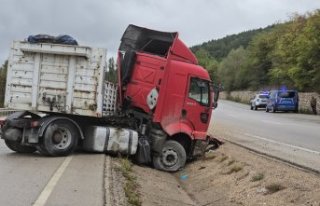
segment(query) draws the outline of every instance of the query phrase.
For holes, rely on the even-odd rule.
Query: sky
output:
[[[275,23],[287,21],[295,13],[303,14],[320,8],[320,0],[63,0],[0,0],[0,66],[8,58],[11,44],[15,40],[23,40],[32,34],[48,34],[52,35],[67,34],[75,38],[81,45],[104,48],[108,50],[108,56],[115,56],[122,35],[129,23],[161,31],[178,31],[181,39],[189,46],[200,44],[206,41],[219,38],[251,29],[262,28]]]

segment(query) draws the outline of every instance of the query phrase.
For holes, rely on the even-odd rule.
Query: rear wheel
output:
[[[39,152],[46,155],[57,156],[62,156],[67,155],[73,152],[75,149],[78,143],[78,137],[79,135],[76,127],[70,121],[66,120],[56,120],[49,125],[44,134],[42,145],[39,146],[38,149]]]
[[[161,170],[170,172],[174,172],[185,166],[186,160],[186,152],[184,148],[179,142],[171,140],[165,142],[161,151],[161,154],[158,155],[153,157],[153,164],[155,168]]]
[[[8,148],[16,152],[21,153],[32,153],[36,151],[36,148],[34,147],[22,145],[18,142],[15,141],[5,140],[5,144],[6,144]]]

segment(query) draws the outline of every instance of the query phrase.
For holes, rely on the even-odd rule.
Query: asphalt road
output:
[[[320,116],[280,112],[274,113],[266,113],[263,109],[256,111],[250,110],[249,105],[241,104],[228,101],[220,100],[218,108],[213,113],[211,121],[210,133],[216,136],[242,145],[260,152],[268,154],[305,167],[320,171]]]
[[[91,154],[77,153],[71,156],[54,158],[52,157],[43,157],[36,153],[29,155],[15,153],[6,148],[3,140],[0,140],[0,205],[13,206],[20,206],[35,205],[39,206],[48,205],[56,206],[69,205],[104,205],[104,172],[105,154]]]

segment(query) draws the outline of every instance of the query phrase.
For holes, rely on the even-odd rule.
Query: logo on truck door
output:
[[[186,102],[187,105],[191,106],[195,106],[197,104],[193,102]]]

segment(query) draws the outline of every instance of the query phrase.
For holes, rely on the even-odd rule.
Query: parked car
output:
[[[250,101],[250,109],[253,110],[257,110],[259,108],[265,108],[267,104],[267,101],[269,97],[269,94],[267,93],[258,93],[260,94],[256,94],[254,98]]]
[[[298,112],[299,104],[299,99],[298,92],[295,90],[272,90],[270,93],[269,99],[268,99],[266,108],[266,112],[287,111],[289,111]]]

